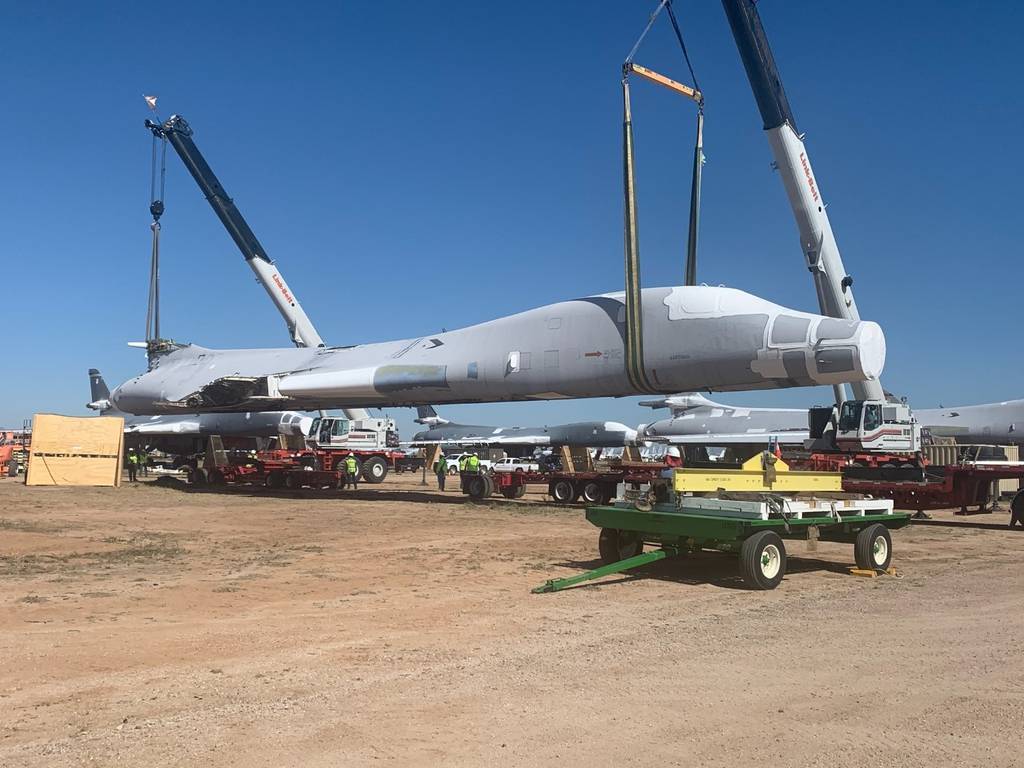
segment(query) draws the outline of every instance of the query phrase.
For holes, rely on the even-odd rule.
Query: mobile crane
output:
[[[789,104],[754,0],[721,0],[762,118],[776,167],[780,174],[798,227],[802,249],[814,283],[821,314],[841,320],[858,321],[860,317],[853,294],[853,279],[846,271],[831,227],[820,187],[815,178],[805,146]],[[917,453],[921,446],[921,430],[907,404],[887,402],[880,380],[852,383],[854,400],[847,399],[844,385],[835,386],[837,417],[831,443],[842,452],[870,452]],[[832,420],[833,408],[813,409],[809,415],[812,439],[822,439],[825,429]]]
[[[193,129],[180,115],[172,115],[167,121],[159,122],[147,119],[145,125],[157,139],[164,140],[172,146],[197,184],[212,208],[285,321],[292,341],[297,347],[326,347],[325,343],[274,262],[269,256],[192,139]],[[350,452],[357,456],[366,482],[382,482],[398,453],[399,440],[395,421],[389,418],[373,418],[363,409],[346,410],[344,418],[322,414],[313,421],[306,439],[313,451],[294,454],[306,464],[313,463],[319,468],[333,469]],[[155,218],[164,211],[162,201],[153,201]]]

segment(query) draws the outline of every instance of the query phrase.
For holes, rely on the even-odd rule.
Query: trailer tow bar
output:
[[[662,548],[644,553],[567,578],[549,580],[542,585],[533,589],[531,593],[538,594],[560,591],[584,582],[632,569],[681,554],[679,548],[666,546]]]

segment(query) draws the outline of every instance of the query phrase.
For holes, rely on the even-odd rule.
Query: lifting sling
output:
[[[701,175],[701,167],[704,161],[703,148],[703,95],[696,86],[696,80],[679,26],[671,7],[671,0],[661,0],[623,65],[622,79],[623,99],[623,160],[625,275],[625,367],[631,386],[639,392],[658,393],[659,389],[651,383],[644,361],[643,340],[643,315],[639,252],[639,242],[635,179],[635,163],[629,81],[630,74],[636,74],[650,81],[681,94],[694,101],[698,106],[696,143],[694,157],[685,278],[685,285],[696,285],[696,264]],[[663,8],[667,11],[695,86],[689,87],[633,62],[633,58]]]

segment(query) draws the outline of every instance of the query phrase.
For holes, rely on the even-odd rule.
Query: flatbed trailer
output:
[[[659,477],[669,466],[663,463],[633,462],[620,466],[570,472],[566,471],[530,472],[517,471],[511,472],[495,472],[490,475],[492,489],[487,492],[486,483],[467,484],[467,494],[475,498],[482,498],[498,492],[507,498],[519,498],[524,494],[528,485],[547,485],[549,495],[557,504],[568,504],[580,500],[589,504],[607,504],[615,497],[619,484],[646,484]]]
[[[785,576],[787,560],[784,540],[815,540],[853,544],[856,567],[870,573],[889,571],[893,549],[889,531],[907,526],[911,515],[892,511],[892,501],[885,500],[850,500],[812,504],[801,511],[791,503],[785,504],[791,512],[772,513],[770,501],[765,515],[757,518],[739,517],[727,510],[734,503],[717,499],[719,510],[698,497],[688,497],[677,509],[669,509],[661,505],[649,511],[623,506],[593,506],[586,509],[586,519],[600,529],[599,550],[603,566],[572,577],[550,580],[532,591],[536,593],[554,592],[588,581],[699,550],[713,550],[739,554],[739,569],[744,582],[752,589],[775,589]],[[644,545],[657,545],[657,549],[645,552]]]
[[[1007,479],[1024,480],[1024,465],[1011,463],[1003,464],[978,464],[972,463],[944,466],[931,466],[926,468],[923,481],[895,481],[873,480],[843,477],[843,491],[892,499],[896,508],[921,512],[927,510],[960,508],[959,514],[968,514],[968,507],[976,507],[978,512],[983,511],[991,500],[991,488],[996,481]]]
[[[375,484],[383,482],[389,471],[395,470],[398,462],[407,457],[399,450],[381,449],[362,450],[358,449],[338,449],[307,448],[296,450],[280,449],[258,452],[256,459],[261,463],[292,463],[301,468],[317,471],[343,471],[344,461],[349,454],[357,459],[357,473],[364,482]]]
[[[189,477],[191,484],[199,486],[245,485],[275,489],[281,488],[296,489],[304,487],[330,489],[339,489],[344,481],[342,472],[334,470],[317,470],[310,467],[304,467],[288,461],[257,460],[246,464],[229,464],[209,469],[197,468],[190,468]]]

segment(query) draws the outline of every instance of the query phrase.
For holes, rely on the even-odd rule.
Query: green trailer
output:
[[[536,593],[559,591],[574,585],[696,550],[714,550],[739,554],[739,570],[745,583],[752,589],[775,589],[785,576],[787,560],[784,540],[815,540],[853,544],[855,561],[859,569],[876,572],[889,570],[893,551],[890,531],[909,525],[910,514],[893,512],[891,501],[867,500],[789,499],[731,500],[684,497],[678,503],[660,504],[647,511],[630,505],[588,507],[585,518],[600,529],[599,550],[604,566],[572,577],[550,580],[532,591]],[[658,548],[644,552],[645,545],[653,545]]]

